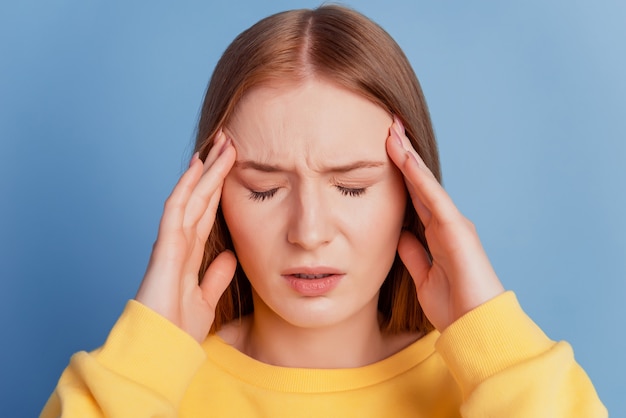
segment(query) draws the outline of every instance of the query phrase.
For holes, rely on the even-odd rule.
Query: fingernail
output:
[[[399,146],[404,149],[403,143],[401,138],[398,133],[394,126],[391,129],[391,134],[393,138],[395,143]]]
[[[400,136],[405,134],[405,129],[401,121],[398,117],[394,115],[394,119],[396,130]]]
[[[230,146],[231,142],[232,142],[230,138],[225,136],[226,135],[222,134],[226,139],[223,143],[219,152],[219,156],[220,155]]]
[[[220,145],[224,138],[224,136],[222,128],[221,127],[215,135],[213,141],[213,147]]]
[[[195,152],[192,156],[189,163],[189,167],[191,167],[195,161],[199,158],[199,152]]]

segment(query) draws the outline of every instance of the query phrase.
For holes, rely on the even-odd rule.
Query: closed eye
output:
[[[343,186],[337,185],[336,184],[337,189],[344,195],[346,196],[357,197],[362,195],[365,193],[366,189],[365,187],[357,188],[351,188]]]
[[[274,188],[266,191],[260,191],[250,190],[249,198],[254,201],[263,201],[271,198],[275,195],[278,190],[278,188]]]

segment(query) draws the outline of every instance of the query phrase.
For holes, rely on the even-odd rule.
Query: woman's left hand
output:
[[[425,228],[425,234],[432,258],[431,262],[423,246],[414,235],[406,231],[402,233],[398,246],[398,252],[414,281],[416,286],[418,299],[424,312],[433,325],[441,332],[466,313],[502,293],[504,289],[491,265],[479,239],[474,225],[461,214],[448,195],[414,149],[405,134],[404,127],[395,117],[386,146],[389,156],[402,172],[415,209]]]

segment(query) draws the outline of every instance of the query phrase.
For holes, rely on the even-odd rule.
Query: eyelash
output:
[[[275,188],[265,191],[260,191],[250,190],[249,198],[254,201],[258,201],[261,202],[271,198],[275,195],[279,188]],[[337,189],[345,196],[356,197],[362,196],[366,192],[366,188],[350,188],[343,186],[336,185]]]
[[[361,196],[365,193],[366,189],[367,188],[350,188],[343,186],[336,185],[337,189],[344,195],[346,196],[357,197]]]
[[[256,201],[264,201],[264,200],[272,198],[278,190],[277,188],[276,188],[265,191],[258,191],[250,190],[250,194],[249,196],[251,200]]]

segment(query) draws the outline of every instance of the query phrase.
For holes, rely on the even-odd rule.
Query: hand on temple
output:
[[[402,172],[415,209],[425,228],[425,234],[432,257],[431,261],[423,246],[413,234],[405,232],[401,235],[397,251],[415,283],[420,304],[429,320],[441,332],[464,314],[502,293],[504,289],[490,263],[472,223],[460,213],[449,196],[433,175],[412,146],[400,121],[394,117],[394,123],[390,129],[390,135],[387,140],[387,150],[390,157]]]
[[[137,300],[166,318],[200,342],[206,337],[214,320],[216,304],[233,277],[236,266],[236,258],[229,250],[220,254],[211,264],[199,284],[198,275],[202,261],[206,241],[214,223],[224,180],[235,160],[236,151],[221,129],[214,140],[215,142],[203,165],[196,153],[192,158],[189,168],[180,179],[166,202],[157,237],[145,275],[136,296]]]

